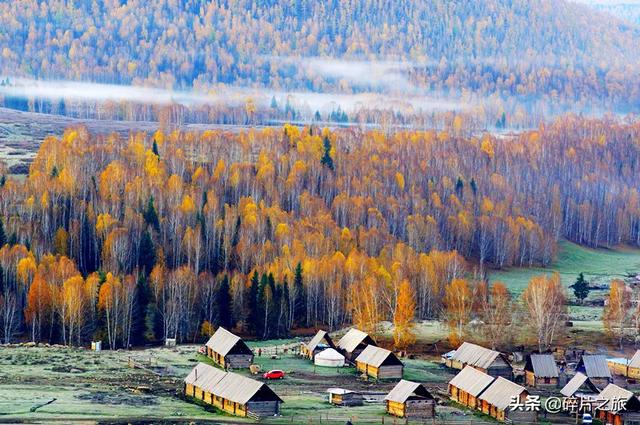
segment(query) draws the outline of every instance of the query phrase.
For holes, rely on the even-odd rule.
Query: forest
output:
[[[260,338],[283,337],[294,329],[321,325],[335,330],[350,322],[371,331],[383,320],[393,321],[400,334],[415,319],[446,319],[454,330],[475,315],[496,310],[479,305],[512,299],[503,285],[483,283],[488,268],[551,264],[561,237],[591,247],[640,245],[640,201],[637,187],[640,123],[567,115],[554,122],[515,136],[467,135],[460,120],[448,131],[372,131],[291,126],[231,132],[226,131],[133,133],[128,137],[92,135],[82,126],[44,140],[25,180],[15,179],[0,165],[0,335],[5,343],[27,334],[34,340],[81,344],[100,336],[112,349],[175,336],[180,341],[195,341],[210,333],[213,323],[234,327]],[[526,292],[533,298],[536,285],[564,297],[556,278],[546,276]],[[538,329],[554,329],[543,322]]]
[[[141,86],[206,93],[234,87],[273,91],[334,94],[370,92],[399,92],[406,97],[429,95],[440,101],[455,101],[465,105],[464,112],[478,121],[478,128],[534,128],[545,119],[570,111],[588,114],[639,112],[640,90],[638,86],[640,33],[636,25],[570,1],[426,1],[404,2],[369,0],[314,2],[307,0],[261,2],[246,0],[238,2],[186,0],[161,2],[161,6],[142,1],[71,2],[3,2],[0,7],[4,30],[0,35],[0,74],[4,76]],[[285,94],[273,104],[270,94],[264,99],[246,99],[240,107],[231,105],[215,108],[173,108],[173,113],[161,112],[157,106],[124,102],[72,102],[68,99],[2,96],[2,105],[23,110],[113,119],[158,120],[173,117],[172,122],[219,122],[240,124],[303,120],[336,121],[331,111],[303,110],[302,105],[289,104]],[[422,111],[413,106],[370,108],[366,104],[348,112],[349,122],[408,124],[433,129],[441,120],[433,118],[431,106]]]

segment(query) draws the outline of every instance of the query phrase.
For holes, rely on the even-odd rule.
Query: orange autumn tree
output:
[[[621,350],[625,334],[625,325],[630,322],[630,317],[631,297],[627,287],[623,281],[618,279],[611,280],[608,301],[604,308],[603,317],[604,328],[608,335],[615,339],[618,343]]]
[[[550,348],[559,335],[564,331],[567,314],[566,297],[561,283],[559,274],[557,272],[550,275],[544,275],[532,277],[522,296],[525,312],[534,333],[540,353]]]
[[[352,284],[349,301],[349,305],[351,309],[353,324],[359,329],[372,335],[377,334],[379,322],[383,319],[382,304],[379,295],[381,291],[380,285],[375,278],[369,276],[357,281]]]
[[[465,279],[453,279],[450,284],[445,287],[445,294],[444,298],[445,312],[450,331],[449,336],[449,340],[452,345],[457,346],[464,340],[465,332],[465,328],[470,319],[473,301],[473,292]]]
[[[106,276],[105,282],[100,287],[98,299],[98,306],[99,310],[103,311],[105,315],[105,321],[109,345],[110,349],[115,349],[118,335],[118,319],[121,309],[121,299],[122,285],[121,280],[109,273]]]
[[[82,327],[85,322],[85,309],[88,303],[87,296],[85,289],[85,282],[81,275],[76,275],[64,281],[62,288],[62,312],[61,316],[63,327],[63,342],[71,344],[75,336],[78,340],[78,344],[80,344],[81,333]]]
[[[393,335],[395,348],[401,350],[405,350],[416,341],[414,318],[415,314],[416,304],[413,289],[409,281],[405,279],[400,284],[398,294],[397,302],[393,320],[394,328]]]
[[[52,291],[50,287],[38,272],[34,278],[29,288],[27,299],[27,305],[25,309],[25,318],[31,329],[31,333],[32,341],[36,342],[40,340],[42,336],[42,328],[46,325],[51,325],[49,321],[53,307]]]

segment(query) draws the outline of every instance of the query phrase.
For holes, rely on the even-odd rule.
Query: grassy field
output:
[[[560,275],[563,283],[568,286],[574,282],[580,272],[584,273],[586,278],[592,282],[598,284],[608,283],[612,278],[623,278],[630,272],[640,273],[640,250],[634,249],[607,250],[601,249],[596,250],[587,248],[562,240],[559,245],[560,248],[557,261],[548,268],[537,267],[529,268],[514,268],[489,272],[490,281],[501,281],[507,284],[511,291],[515,294],[521,293],[533,276],[557,271]]]
[[[135,351],[93,352],[88,350],[56,347],[0,347],[0,423],[71,421],[94,423],[127,423],[149,421],[191,423],[240,423],[248,421],[224,414],[207,411],[204,407],[181,399],[182,380],[197,361],[210,361],[197,353],[197,345],[185,345],[174,348],[153,348]],[[289,352],[273,358],[269,355],[258,356],[255,361],[263,370],[282,369],[288,373],[286,379],[268,383],[284,399],[280,417],[267,419],[267,423],[279,424],[302,423],[345,423],[347,419],[356,419],[361,423],[381,423],[385,414],[381,401],[354,408],[338,408],[326,403],[326,389],[335,386],[361,391],[381,399],[395,385],[395,381],[366,381],[351,367],[338,369],[315,367],[312,363]],[[445,391],[446,383],[454,375],[439,364],[426,360],[407,360],[405,378],[424,382],[434,392]],[[290,344],[295,340],[254,343],[250,345],[270,350]],[[128,367],[130,358],[145,366],[148,370]],[[455,409],[446,408],[443,415],[464,415]],[[238,373],[250,375],[249,370],[242,370]],[[386,424],[394,420],[387,416]]]
[[[568,288],[567,294],[573,300],[573,293],[568,286],[574,283],[579,273],[583,272],[587,280],[598,286],[606,286],[613,278],[625,278],[628,273],[640,273],[640,250],[627,248],[614,250],[596,249],[590,249],[565,241],[560,241],[558,259],[548,268],[535,267],[529,268],[514,268],[489,272],[489,278],[491,282],[500,281],[505,283],[515,296],[519,296],[524,290],[532,277],[541,274],[558,272],[564,285]],[[602,309],[598,307],[586,306],[570,306],[570,315],[572,320],[592,322],[601,320]],[[595,290],[590,293],[589,299],[602,298],[605,291]]]

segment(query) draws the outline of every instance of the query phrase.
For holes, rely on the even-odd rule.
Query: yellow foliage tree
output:
[[[393,319],[394,327],[393,336],[395,349],[405,350],[416,341],[416,337],[414,327],[414,320],[416,304],[413,289],[409,281],[405,279],[400,283],[396,308]]]

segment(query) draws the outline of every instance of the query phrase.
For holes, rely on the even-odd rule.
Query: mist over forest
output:
[[[44,4],[34,13],[17,2],[0,4],[0,14],[6,17],[6,31],[0,34],[1,63],[0,105],[21,110],[92,118],[160,121],[162,115],[172,117],[172,123],[223,123],[322,122],[447,127],[459,113],[477,129],[530,128],[569,111],[596,117],[606,112],[622,115],[637,113],[640,102],[640,88],[637,83],[640,66],[640,27],[591,5],[565,1],[517,1],[495,0],[479,2],[420,1],[401,4],[391,1],[330,2],[320,4],[306,0],[261,2],[244,0],[231,7],[229,3],[192,1],[155,8],[143,2],[81,4],[67,3]],[[24,53],[14,49],[23,44]]]

